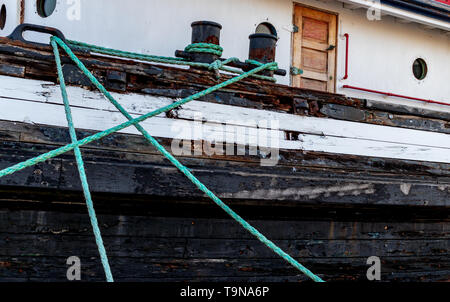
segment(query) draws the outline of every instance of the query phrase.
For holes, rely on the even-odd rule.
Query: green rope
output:
[[[220,60],[220,59],[215,61],[209,65],[208,69],[214,71],[216,75],[216,78],[220,79],[220,74],[219,70],[224,69],[224,65],[228,64],[232,62],[237,62],[240,60],[237,58],[233,57],[225,60]]]
[[[211,191],[205,186],[183,165],[171,154],[139,124],[135,124],[135,126],[151,144],[157,148],[158,150],[202,191],[216,203],[220,207],[252,234],[256,236],[259,240],[265,244],[284,259],[290,263],[295,267],[317,281],[322,280],[304,267],[289,255],[283,251],[277,246],[249,224],[242,218],[224,203]],[[132,116],[120,105],[104,87],[90,72],[78,58],[74,54],[68,46],[61,40],[57,38],[52,38],[52,41],[56,40],[60,46],[64,49],[69,56],[83,72],[92,82],[123,115],[129,120],[133,120]],[[257,68],[271,69],[275,68],[277,64],[271,63],[267,64],[262,64]]]
[[[98,140],[136,124],[146,120],[157,115],[167,112],[187,103],[205,96],[213,92],[235,83],[257,72],[260,72],[272,64],[267,64],[265,65],[254,69],[214,86],[181,100],[141,116],[131,121],[125,122],[119,125],[80,140],[76,143],[69,144],[65,146],[20,163],[0,171],[0,178],[14,173],[52,158],[73,150],[76,146],[80,147]]]
[[[220,89],[237,82],[243,79],[268,68],[275,68],[276,63],[264,64],[248,72],[242,74],[184,99],[144,115],[134,120],[124,108],[118,103],[114,99],[73,53],[67,45],[63,41],[56,37],[52,37],[50,41],[58,43],[60,47],[64,49],[69,56],[107,98],[129,119],[129,121],[78,141],[76,140],[70,144],[34,158],[15,165],[9,168],[0,171],[0,177],[6,176],[31,166],[62,154],[102,138],[133,125],[142,133],[147,140],[151,143],[184,174],[202,191],[227,213],[247,230],[286,261],[312,279],[317,282],[323,282],[322,279],[314,274],[282,250],[247,222],[224,203],[205,186],[184,166],[166,150],[144,129],[138,123],[142,122],[147,119],[168,111]]]
[[[119,57],[144,61],[160,63],[164,64],[181,65],[195,67],[199,68],[216,69],[215,66],[218,66],[217,61],[210,64],[205,63],[191,62],[184,59],[170,57],[141,54],[130,52],[113,49],[81,42],[72,40],[67,40],[68,44],[72,46],[91,51],[97,53]],[[225,66],[223,66],[227,64],[221,64],[218,69],[235,74],[243,74],[243,72],[239,70]],[[276,82],[276,78],[256,74],[252,74],[251,77],[263,80],[269,81]],[[236,58],[232,58],[230,59],[240,61]]]
[[[257,66],[261,66],[265,64],[258,61],[250,59],[249,59],[245,61],[247,64],[251,64]],[[278,69],[278,66],[274,66],[270,68],[267,69],[270,70],[274,71]]]
[[[238,62],[239,60],[238,58],[234,57],[228,59],[221,61],[223,60],[217,60],[210,64],[208,68],[208,69],[213,70],[217,70],[221,69],[226,65],[232,62]]]
[[[210,43],[195,43],[188,45],[185,49],[186,52],[201,53],[205,53],[214,54],[220,57],[221,57],[223,52],[223,48],[219,45],[214,44]]]
[[[305,72],[301,69],[296,67],[291,67],[290,69],[291,75],[301,75]]]
[[[108,282],[114,282],[108,260],[107,254],[104,246],[93,203],[88,183],[81,151],[79,147],[75,147],[74,151],[84,195],[93,231],[103,267],[105,272],[106,276]],[[72,115],[68,98],[65,81],[62,69],[61,60],[58,47],[55,41],[51,41],[55,58],[60,85],[61,92],[64,103],[65,111],[71,138],[73,144],[78,142],[75,129],[73,122]]]
[[[245,63],[252,64],[257,66],[261,66],[263,64],[260,62],[255,60],[249,59],[245,61],[247,62]]]
[[[68,44],[79,48],[89,50],[98,53],[120,57],[140,60],[144,61],[148,61],[162,63],[166,64],[183,65],[187,65],[195,67],[204,67],[205,64],[201,63],[189,62],[183,59],[176,58],[170,57],[141,54],[113,49],[76,41],[72,40],[67,40]]]

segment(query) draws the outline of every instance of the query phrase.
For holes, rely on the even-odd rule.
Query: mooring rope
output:
[[[223,52],[223,48],[219,45],[214,44],[210,43],[195,43],[188,45],[185,49],[186,52],[203,53],[215,54],[216,55],[220,57],[221,57]]]
[[[210,64],[195,62],[191,62],[184,59],[170,57],[141,54],[113,49],[95,45],[72,40],[67,40],[67,43],[71,46],[91,51],[97,53],[119,57],[164,64],[181,65],[200,68],[213,69],[220,69],[220,70],[235,74],[243,74],[243,72],[239,70],[224,65],[234,61],[240,61],[236,58],[232,58],[222,61],[223,60],[218,60]],[[257,74],[253,74],[249,76],[259,79],[276,82],[276,78]],[[269,67],[266,70],[278,70],[278,65]],[[190,51],[193,51],[191,46]],[[186,47],[189,49],[190,45]]]
[[[85,170],[84,163],[81,152],[80,147],[75,147],[74,151],[84,195],[93,231],[106,277],[108,282],[114,282],[109,263],[105,247],[104,246],[93,203]],[[53,39],[51,43],[53,50],[57,67],[57,71],[60,83],[60,88],[62,96],[71,139],[73,144],[74,143],[78,142],[75,128],[73,122],[71,110],[68,98],[64,76],[58,47],[55,41]]]
[[[57,64],[63,98],[71,135],[72,143],[60,148],[51,151],[8,168],[0,171],[0,178],[73,150],[76,156],[87,204],[92,206],[92,211],[89,212],[94,229],[94,233],[96,237],[101,238],[97,242],[104,267],[107,280],[113,282],[112,275],[107,270],[109,267],[98,224],[92,204],[89,191],[82,158],[79,147],[100,139],[133,125],[137,128],[150,143],[154,146],[195,185],[236,221],[259,240],[287,262],[316,282],[324,282],[321,278],[313,273],[294,259],[247,222],[235,212],[211,191],[171,154],[153,137],[142,127],[139,123],[147,119],[168,111],[172,110],[182,105],[202,97],[257,73],[264,70],[277,68],[277,64],[273,63],[263,64],[251,70],[212,87],[169,105],[134,119],[112,96],[75,55],[69,47],[62,40],[54,36],[51,39],[51,43],[54,49],[57,49],[59,45],[90,80],[105,96],[128,120],[128,121],[119,125],[80,140],[77,139],[71,115],[64,79],[60,62],[59,52],[54,50]],[[107,261],[103,261],[104,256]]]

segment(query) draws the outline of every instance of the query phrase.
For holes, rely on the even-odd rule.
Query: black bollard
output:
[[[274,35],[262,33],[256,33],[258,34],[253,34],[249,36],[250,41],[249,60],[257,61],[264,64],[269,63],[275,62],[276,52],[276,45],[278,38]],[[275,71],[270,71],[266,70],[261,73],[268,76],[273,76]]]
[[[191,42],[192,44],[201,43],[205,43],[212,44],[220,46],[220,34],[222,27],[219,23],[208,21],[198,21],[191,24],[192,30],[192,37]],[[219,59],[221,57],[215,54],[200,52],[194,52],[176,51],[176,56],[184,58],[194,62],[205,63],[209,64]]]

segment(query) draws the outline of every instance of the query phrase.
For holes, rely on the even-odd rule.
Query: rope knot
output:
[[[220,60],[217,60],[215,61],[209,65],[208,69],[211,70],[218,70],[223,67],[224,63]]]
[[[223,48],[219,45],[214,44],[210,43],[194,43],[189,45],[185,48],[186,53],[187,52],[207,53],[208,53],[216,55],[220,57],[221,57],[223,52]]]
[[[246,60],[245,63],[254,65],[260,67],[258,66],[262,66],[268,63],[262,63],[258,61],[250,59],[248,60]],[[279,69],[278,65],[279,64],[275,62],[271,62],[272,66],[268,67],[267,66],[267,70],[275,71]]]

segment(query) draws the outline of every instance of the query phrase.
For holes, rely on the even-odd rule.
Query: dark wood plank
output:
[[[256,167],[238,167],[226,168],[212,160],[207,163],[200,159],[182,160],[202,182],[220,197],[227,199],[265,201],[267,204],[292,205],[299,203],[311,204],[318,203],[343,204],[387,205],[422,206],[448,206],[449,192],[445,186],[436,186],[435,180],[408,180],[408,190],[406,195],[403,186],[406,180],[393,177],[379,176],[353,177],[347,173],[339,173],[332,171],[309,171],[305,169],[298,171],[279,171],[275,168],[268,172]],[[107,159],[91,155],[85,151],[86,169],[92,192],[147,195],[151,196],[185,198],[204,198],[204,194],[197,189],[191,182],[166,160],[161,157],[154,163],[143,163],[121,159],[124,155],[116,154],[116,159]],[[81,186],[75,160],[69,154],[62,158],[51,160],[26,169],[0,179],[0,185],[8,186],[80,191]],[[14,155],[3,155],[0,161],[0,168],[5,168],[41,153],[46,149],[42,149],[39,153],[18,153],[14,150]]]
[[[397,240],[448,239],[450,235],[450,226],[448,221],[436,222],[426,222],[358,221],[343,221],[335,220],[331,221],[309,220],[258,220],[250,219],[249,222],[259,230],[273,240],[283,239],[288,240],[344,240],[350,238],[354,240],[372,240],[376,239]],[[106,237],[125,236],[136,237],[165,238],[163,237],[178,238],[253,239],[253,236],[232,220],[228,219],[192,217],[188,218],[121,215],[112,215],[100,214],[98,218],[102,228],[102,234]],[[7,234],[47,235],[51,234],[80,235],[91,236],[91,226],[87,214],[74,212],[67,213],[63,212],[12,210],[2,209],[0,213],[0,220],[3,224],[2,233]]]
[[[228,220],[188,218],[177,218],[110,215],[100,215],[99,219],[113,272],[117,281],[240,281],[306,281],[306,277],[280,259],[258,241],[248,237]],[[425,233],[418,235],[407,230],[421,229],[419,225],[403,223],[393,225],[379,236],[368,235],[363,228],[382,232],[382,223],[359,222],[328,222],[329,238],[323,228],[325,223],[309,221],[277,221],[266,220],[253,222],[264,230],[268,236],[278,236],[277,243],[302,263],[327,280],[365,280],[367,256],[378,255],[382,261],[382,280],[401,281],[441,281],[448,280],[450,269],[449,243],[444,223],[430,223],[422,225]],[[87,214],[62,214],[58,212],[1,210],[0,215],[0,281],[65,281],[67,266],[65,262],[67,258],[74,255],[80,257],[82,264],[82,278],[86,281],[102,281],[104,278],[94,239],[91,234]],[[352,225],[351,229],[340,235],[347,239],[333,239],[336,227]],[[426,239],[421,237],[436,234],[442,227],[442,238]],[[15,231],[6,233],[10,225]]]
[[[352,172],[366,173],[366,172],[401,175],[405,178],[409,175],[420,175],[424,177],[446,176],[450,177],[450,164],[421,162],[406,160],[385,159],[379,158],[359,156],[329,154],[325,153],[280,150],[280,158],[277,166],[301,169],[298,167],[322,168]],[[71,143],[68,128],[0,121],[0,133],[4,133],[0,140],[5,141],[39,144],[54,146],[61,146]],[[157,160],[153,155],[160,154],[157,150],[144,140],[142,136],[136,135],[113,134],[102,140],[94,142],[82,148],[86,150],[103,150],[99,154],[113,154],[109,151],[121,151],[126,152],[126,157],[141,162],[151,162]],[[180,157],[193,158],[201,158],[207,161],[211,159],[222,160],[224,165],[239,165],[239,163],[245,163],[252,169],[260,164],[262,158],[261,154],[251,156],[247,151],[245,155],[217,155],[209,156],[205,154],[198,156],[193,152],[189,157],[184,155]],[[158,141],[167,149],[170,149],[172,140],[158,137]],[[78,137],[86,137],[96,133],[92,131],[77,130]],[[13,144],[5,144],[5,148],[15,148]],[[195,142],[194,145],[202,142]]]
[[[180,157],[181,162],[190,168],[196,176],[221,197],[230,200],[262,201],[265,205],[330,204],[390,205],[417,206],[448,206],[450,178],[450,166],[445,164],[423,163],[408,161],[306,153],[281,150],[281,158],[278,166],[269,169],[260,166],[261,156],[212,156],[203,155]],[[188,199],[201,199],[205,196],[174,167],[140,136],[116,134],[83,149],[89,181],[93,192],[131,194]],[[67,129],[62,128],[1,122],[0,130],[9,133],[0,144],[0,168],[5,168],[53,149],[70,142]],[[81,187],[77,170],[72,152],[0,179],[0,185],[11,187],[21,186],[31,188],[80,191]],[[93,133],[88,131],[79,131],[79,138]],[[171,140],[160,140],[163,145],[167,147],[171,145]]]
[[[212,259],[207,260],[187,259],[124,258],[110,257],[111,266],[116,281],[123,282],[135,281],[140,282],[195,282],[199,281],[208,282],[289,282],[310,281],[303,275],[293,268],[289,267],[282,259],[262,260]],[[12,259],[0,257],[0,280],[4,282],[11,281],[35,281],[46,282],[50,281],[61,282],[67,281],[66,274],[68,266],[65,264],[66,258],[62,257],[16,257]],[[416,257],[410,258],[399,257],[382,261],[381,281],[401,281],[405,282],[418,281],[448,281],[450,272],[448,265],[441,265],[443,258],[432,258],[425,260]],[[336,259],[318,260],[307,258],[301,262],[306,266],[314,270],[323,278],[328,281],[367,281],[366,274],[368,267],[365,263],[366,259],[354,258],[352,262],[342,262]],[[81,258],[82,281],[105,281],[100,261],[95,258]]]

